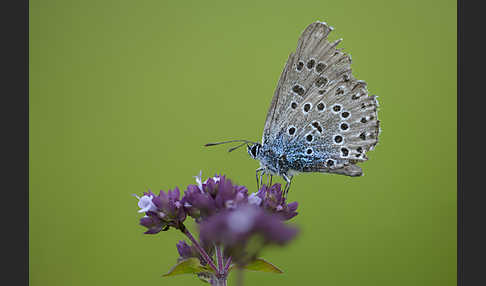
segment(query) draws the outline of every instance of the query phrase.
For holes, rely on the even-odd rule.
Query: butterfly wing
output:
[[[361,175],[361,169],[355,163],[367,160],[366,152],[372,149],[377,143],[379,131],[379,122],[377,118],[377,102],[375,96],[369,96],[365,82],[357,80],[351,73],[351,56],[336,48],[341,40],[330,43],[327,38],[332,29],[326,23],[316,22],[308,26],[299,38],[296,51],[290,55],[278,83],[265,123],[262,144],[269,146],[278,142],[279,146],[284,146],[286,156],[292,166],[301,166],[301,171],[318,172],[327,172],[354,176]]]

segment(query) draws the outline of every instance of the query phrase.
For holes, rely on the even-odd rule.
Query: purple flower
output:
[[[249,195],[248,199],[248,203],[256,206],[261,206],[262,198],[261,199],[258,195],[258,193],[251,193],[253,194]]]
[[[145,212],[145,216],[140,220],[140,224],[148,228],[145,234],[155,234],[161,231],[168,230],[171,226],[180,230],[186,217],[186,213],[180,200],[180,193],[177,187],[173,190],[169,190],[167,193],[161,190],[158,196],[155,196],[151,191],[147,192],[146,191],[142,197],[135,196],[139,199],[138,205],[141,209],[138,212]]]
[[[199,259],[201,264],[203,265],[207,264],[198,251],[196,247],[188,245],[185,241],[181,240],[176,246],[180,257],[179,256],[178,261],[189,258],[194,257],[195,257]],[[214,252],[214,247],[209,243],[203,241],[199,241],[199,245],[204,249],[209,256],[212,256]]]
[[[174,190],[170,190],[166,193],[161,190],[158,196],[154,197],[152,201],[157,208],[163,213],[163,220],[173,224],[181,223],[186,219],[186,214],[181,201],[180,200],[180,192],[177,186]]]
[[[283,220],[288,220],[292,218],[298,214],[296,211],[298,207],[298,202],[293,202],[288,205],[281,189],[281,184],[277,183],[269,188],[264,184],[256,194],[251,194],[249,198],[249,202],[256,205],[261,207],[266,210],[279,215]]]
[[[149,229],[143,233],[148,234],[155,234],[161,231],[162,230],[166,230],[167,228],[167,224],[158,217],[155,213],[151,212],[149,214],[144,217],[140,219],[140,224]]]
[[[154,195],[152,194],[147,195],[147,194],[141,197],[138,197],[135,193],[134,196],[138,199],[139,199],[138,205],[140,209],[140,210],[137,212],[142,213],[150,211],[154,211],[153,212],[157,210],[157,207],[153,204],[152,200],[154,197]]]
[[[240,205],[248,203],[248,192],[247,188],[243,186],[233,185],[231,181],[224,176],[219,175],[208,179],[203,184],[201,177],[196,177],[197,185],[189,185],[184,193],[184,196],[181,202],[182,202],[187,214],[194,218],[198,222],[222,210],[233,209]]]
[[[195,257],[193,250],[193,248],[186,243],[186,242],[182,240],[176,245],[180,258],[182,259],[186,259],[191,257]]]
[[[263,247],[270,244],[284,245],[296,236],[297,230],[284,224],[279,216],[269,213],[260,208],[253,205],[246,204],[234,210],[230,210],[222,211],[204,221],[200,225],[200,237],[205,240],[224,245],[226,255],[231,255],[237,262],[242,263],[249,261],[256,256]]]

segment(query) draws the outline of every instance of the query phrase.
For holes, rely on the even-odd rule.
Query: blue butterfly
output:
[[[248,153],[254,159],[259,160],[260,166],[256,171],[257,184],[258,188],[264,175],[268,175],[270,182],[273,175],[281,176],[286,182],[285,195],[289,191],[293,175],[303,172],[315,172],[339,174],[353,177],[362,175],[362,169],[356,164],[367,160],[366,152],[373,149],[377,143],[380,130],[377,114],[378,101],[375,96],[368,96],[367,86],[365,82],[354,78],[351,71],[351,56],[336,48],[341,39],[331,43],[326,36],[334,29],[323,22],[314,22],[305,29],[299,38],[296,51],[290,54],[277,85],[266,119],[261,143],[252,142],[247,140],[234,140],[216,143],[209,143],[204,146],[210,146],[235,142],[243,142],[238,146],[231,148],[230,152],[246,144]]]

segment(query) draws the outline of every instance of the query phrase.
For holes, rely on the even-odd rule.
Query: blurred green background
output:
[[[286,248],[271,248],[262,256],[284,269],[284,275],[250,272],[245,275],[246,285],[295,285],[299,283],[323,285],[456,285],[456,0],[360,1],[50,1],[30,0],[30,285],[198,285],[202,283],[190,276],[160,278],[175,262],[177,255],[175,244],[182,236],[178,231],[171,231],[154,236],[143,235],[144,228],[138,225],[137,201],[132,195],[150,189],[186,188],[201,169],[206,176],[221,172],[254,191],[257,162],[250,159],[244,149],[228,154],[227,146],[203,148],[204,143],[233,138],[260,140],[264,121],[276,84],[289,53],[295,50],[298,37],[306,26],[316,20],[326,21],[335,28],[330,39],[344,38],[340,46],[353,56],[353,75],[368,82],[370,93],[379,95],[382,132],[379,143],[363,165],[364,177],[352,178],[337,175],[303,174],[294,179],[289,199],[300,203],[300,214],[293,221],[301,230],[299,238]]]

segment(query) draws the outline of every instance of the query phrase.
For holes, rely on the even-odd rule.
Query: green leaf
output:
[[[202,272],[206,270],[206,268],[201,265],[199,259],[197,258],[192,257],[187,259],[182,260],[172,267],[170,271],[166,274],[162,275],[164,277],[179,275],[184,274],[191,274],[189,273],[196,274]]]
[[[211,275],[209,273],[205,272],[200,272],[202,273],[198,273],[197,275],[200,280],[201,281],[206,283],[210,283],[211,281]]]
[[[280,274],[284,272],[271,263],[267,261],[262,258],[257,258],[257,259],[251,262],[244,267],[244,269],[253,271],[266,272]]]

